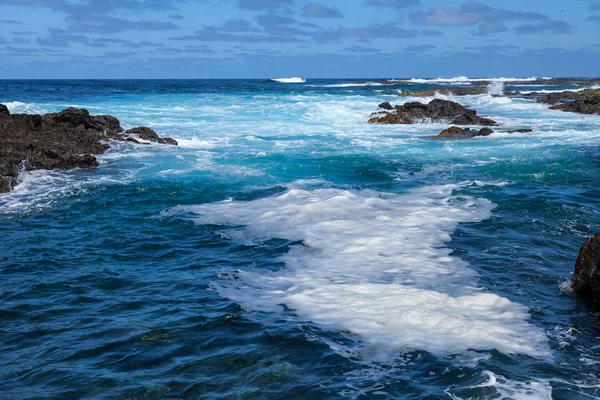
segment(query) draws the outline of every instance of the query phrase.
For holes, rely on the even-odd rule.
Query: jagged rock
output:
[[[388,102],[384,102],[380,104],[379,103],[378,107],[383,109],[386,110],[392,110],[395,108]]]
[[[427,104],[416,102],[412,102],[401,105],[397,105],[392,112],[386,112],[381,116],[373,116],[369,121],[370,123],[383,124],[405,124],[428,123],[450,123],[456,125],[469,125],[492,126],[498,125],[495,121],[477,116],[475,111],[468,108],[458,103],[446,100],[435,99]]]
[[[0,104],[0,193],[8,192],[18,184],[23,171],[41,169],[64,169],[97,167],[99,164],[93,154],[103,154],[110,146],[102,141],[111,140],[128,140],[118,119],[107,115],[91,116],[86,109],[69,108],[57,113],[49,113],[44,115],[30,114],[11,114],[5,105]],[[158,143],[177,144],[175,140],[168,138],[161,138],[152,130]]]
[[[594,237],[587,240],[580,249],[575,265],[575,270],[571,280],[573,291],[583,298],[591,300],[596,309],[600,309],[600,228]]]
[[[399,96],[406,97],[431,97],[437,94],[446,95],[464,96],[469,95],[477,95],[486,94],[488,91],[487,87],[451,87],[447,88],[428,89],[415,91],[408,91],[400,93]]]
[[[469,128],[462,128],[454,126],[444,130],[436,136],[431,136],[431,138],[470,138],[478,136],[488,136],[493,133],[493,130],[489,128],[483,128],[479,130],[472,130]]]
[[[159,137],[155,131],[150,128],[146,127],[137,127],[128,130],[124,133],[128,134],[132,134],[136,135],[141,139],[153,142],[157,142],[163,144],[178,145],[177,141],[171,138],[163,138]]]

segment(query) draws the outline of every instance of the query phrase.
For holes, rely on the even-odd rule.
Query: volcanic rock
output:
[[[495,121],[477,116],[475,111],[468,108],[458,103],[446,100],[435,99],[427,104],[416,102],[411,102],[395,106],[394,111],[390,112],[384,112],[382,116],[374,116],[367,122],[379,124],[406,124],[429,123],[450,123],[456,125],[469,125],[492,126],[498,125]]]
[[[21,175],[27,171],[41,169],[65,169],[97,167],[99,164],[93,154],[103,154],[110,146],[102,141],[115,140],[123,141],[128,139],[123,130],[118,119],[108,115],[91,116],[86,109],[68,108],[58,113],[49,113],[44,115],[30,114],[11,114],[5,105],[0,104],[0,193],[8,192],[21,181]],[[178,144],[172,138],[159,138],[153,130],[157,143]]]
[[[600,309],[600,228],[595,236],[586,241],[581,248],[575,264],[575,270],[571,280],[573,291],[583,298],[591,300],[596,309]]]
[[[519,129],[503,131],[499,131],[502,132],[511,134],[514,133],[531,133],[534,131],[531,129],[525,128],[527,129]]]
[[[462,128],[454,126],[444,130],[436,136],[431,136],[431,138],[470,138],[478,136],[488,136],[493,133],[493,130],[489,128],[483,128],[479,130],[472,130],[469,128]]]
[[[171,138],[163,138],[159,137],[155,131],[150,128],[146,127],[135,127],[124,132],[127,134],[132,134],[136,135],[141,139],[162,144],[166,144],[177,145],[177,141]]]
[[[380,104],[379,103],[378,107],[383,109],[386,110],[392,110],[395,108],[388,102],[384,102]]]

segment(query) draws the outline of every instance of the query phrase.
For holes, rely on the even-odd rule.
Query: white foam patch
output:
[[[552,400],[552,387],[548,381],[540,380],[534,380],[523,382],[508,379],[500,375],[497,375],[490,371],[483,371],[482,375],[487,378],[485,382],[473,386],[461,388],[453,387],[446,390],[446,393],[454,400],[468,400],[485,399],[508,400]]]
[[[279,311],[282,304],[294,310],[301,319],[309,320],[326,329],[341,332],[362,344],[358,356],[374,356],[379,361],[395,358],[399,352],[420,349],[442,356],[468,354],[472,350],[498,350],[507,354],[519,353],[542,358],[552,358],[545,334],[530,323],[527,308],[478,287],[475,272],[463,261],[453,256],[445,244],[451,240],[449,234],[462,222],[472,222],[488,218],[494,206],[489,200],[451,195],[460,185],[422,187],[401,196],[367,190],[358,192],[335,189],[302,190],[296,187],[280,195],[247,202],[225,201],[217,203],[175,208],[164,213],[168,215],[191,212],[197,214],[195,221],[199,224],[242,226],[228,231],[229,237],[253,244],[273,237],[304,242],[294,246],[281,259],[286,266],[277,272],[239,271],[236,279],[217,284],[218,292],[252,310]],[[334,351],[347,355],[348,350],[337,344]]]

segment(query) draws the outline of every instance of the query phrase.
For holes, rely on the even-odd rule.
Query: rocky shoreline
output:
[[[172,145],[178,145],[174,139],[159,137],[152,129],[145,127],[134,128],[126,131],[122,128],[118,119],[109,115],[92,116],[86,109],[68,108],[58,113],[38,114],[11,114],[5,105],[0,104],[0,193],[8,192],[21,182],[22,175],[28,171],[43,169],[52,170],[57,169],[64,170],[78,168],[92,168],[100,165],[94,155],[103,154],[110,146],[107,141],[126,141],[142,144],[146,141]]]

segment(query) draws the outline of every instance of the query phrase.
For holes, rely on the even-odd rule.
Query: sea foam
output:
[[[440,356],[466,355],[472,350],[497,350],[507,354],[525,354],[546,359],[551,358],[545,333],[530,323],[527,308],[478,287],[475,272],[463,261],[453,256],[445,244],[459,223],[488,219],[494,206],[489,200],[451,195],[461,185],[445,185],[420,188],[400,195],[364,190],[315,189],[311,191],[294,188],[280,195],[247,202],[229,201],[192,206],[182,206],[166,211],[167,215],[193,212],[197,223],[246,227],[228,231],[229,237],[252,245],[272,237],[303,242],[292,247],[281,259],[286,267],[276,272],[256,271],[238,271],[237,279],[219,282],[214,286],[222,296],[230,298],[251,310],[278,312],[283,304],[293,310],[303,320],[308,320],[328,330],[342,332],[362,345],[358,357],[374,357],[379,361],[393,359],[400,352],[421,349]],[[337,343],[332,348],[343,356],[349,352]]]

